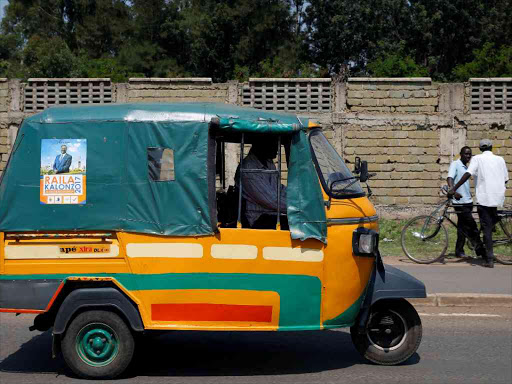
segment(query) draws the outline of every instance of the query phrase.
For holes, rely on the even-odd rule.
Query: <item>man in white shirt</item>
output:
[[[505,198],[506,184],[509,180],[507,167],[503,158],[492,153],[492,142],[487,139],[482,139],[479,146],[482,154],[473,157],[467,171],[455,186],[449,190],[448,197],[453,197],[458,188],[469,179],[471,175],[476,176],[476,195],[479,205],[477,209],[483,234],[483,238],[486,250],[486,254],[484,266],[494,268],[494,256],[492,238],[492,231],[494,226],[498,220],[497,211],[497,207],[503,206]]]
[[[480,237],[477,225],[472,215],[473,207],[473,201],[471,193],[469,179],[455,192],[455,200],[451,200],[458,218],[457,225],[457,238],[455,252],[455,257],[465,257],[464,249],[466,234],[475,247],[476,253],[483,257],[485,252],[483,244]],[[467,171],[472,155],[471,147],[465,146],[460,151],[460,159],[452,162],[449,169],[447,180],[449,188],[452,188],[463,176]]]
[[[288,226],[286,217],[287,211],[287,202],[286,187],[280,183],[277,172],[273,173],[259,172],[243,172],[242,185],[242,196],[246,202],[245,215],[251,228],[264,229],[275,229],[277,221],[277,208],[278,184],[280,193],[280,205],[281,227],[286,230]],[[243,169],[270,171],[277,170],[272,160],[277,157],[278,149],[278,142],[266,138],[259,141],[254,142],[248,154],[243,160],[241,165]],[[235,182],[238,188],[240,179],[240,164],[235,175]]]

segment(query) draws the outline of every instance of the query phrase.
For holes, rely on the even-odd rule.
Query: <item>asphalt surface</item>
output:
[[[374,381],[381,383],[511,383],[512,377],[512,306],[504,307],[500,305],[496,307],[481,306],[467,307],[439,307],[417,306],[423,325],[423,340],[417,353],[401,366],[386,367],[370,364],[361,358],[353,346],[348,329],[314,332],[176,332],[145,338],[138,347],[136,356],[127,374],[117,381],[124,383],[307,383],[366,383]],[[71,374],[60,355],[57,359],[51,359],[51,332],[27,331],[35,316],[0,313],[0,383],[55,383],[84,382]],[[472,260],[448,260],[447,264],[417,265],[402,257],[386,257],[384,262],[411,274],[425,283],[429,294],[458,293],[463,295],[480,294],[512,295],[512,266],[497,265],[494,269],[483,268]]]
[[[410,274],[425,283],[427,289],[427,293],[468,293],[491,294],[507,294],[512,295],[512,266],[495,263],[495,269],[483,268],[480,264],[480,260],[473,262],[470,260],[448,260],[446,265],[436,264],[424,265],[416,264],[403,257],[386,257],[383,262],[398,268]]]
[[[418,308],[423,324],[423,339],[417,353],[401,366],[385,367],[366,363],[354,349],[347,329],[333,331],[253,333],[249,332],[175,332],[147,339],[139,348],[137,355],[127,375],[117,381],[123,383],[306,383],[473,383],[512,383],[512,308],[467,309],[461,308]],[[51,332],[29,332],[27,328],[32,322],[33,315],[0,314],[0,380],[1,384],[46,383],[64,383],[85,382],[72,376],[66,368],[62,358],[51,359]]]

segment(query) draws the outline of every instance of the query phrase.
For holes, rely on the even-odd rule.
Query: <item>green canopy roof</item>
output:
[[[260,134],[292,134],[292,147],[290,160],[288,213],[292,238],[314,238],[325,241],[326,223],[320,186],[312,163],[310,149],[303,128],[308,122],[293,115],[212,103],[186,103],[162,104],[119,104],[53,107],[25,119],[19,131],[7,166],[0,182],[0,231],[122,230],[176,236],[212,235],[217,229],[215,194],[215,140],[211,138],[210,126],[226,132],[245,132]],[[154,180],[155,169],[157,174],[165,174],[167,178]],[[64,171],[60,168],[68,155],[69,163]]]
[[[55,106],[28,118],[24,121],[46,124],[73,122],[99,121],[152,122],[210,122],[212,118],[221,118],[224,126],[229,124],[234,129],[246,130],[246,126],[233,123],[240,120],[260,123],[267,130],[263,133],[273,132],[272,128],[268,129],[268,123],[273,122],[278,130],[282,131],[282,125],[302,125],[307,126],[308,119],[299,120],[294,114],[280,113],[236,106],[228,104],[210,103],[138,103],[136,104],[115,104],[63,106]]]

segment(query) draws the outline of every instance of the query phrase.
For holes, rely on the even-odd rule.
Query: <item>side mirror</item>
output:
[[[359,174],[361,170],[361,161],[360,157],[355,157],[354,173],[357,174]]]
[[[362,161],[360,164],[360,174],[359,178],[360,182],[366,182],[368,179],[368,166],[367,161]]]

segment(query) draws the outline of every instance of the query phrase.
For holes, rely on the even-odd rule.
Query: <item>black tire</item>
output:
[[[420,344],[422,337],[422,326],[420,318],[414,307],[404,299],[380,300],[372,306],[370,310],[370,314],[363,334],[358,333],[358,329],[357,322],[350,330],[353,343],[360,354],[366,359],[374,363],[381,365],[394,365],[402,363],[411,357],[417,350]]]
[[[123,373],[130,363],[134,354],[135,344],[132,333],[124,321],[114,312],[99,310],[92,310],[79,314],[69,325],[63,338],[61,346],[64,359],[73,372],[81,377],[91,379],[112,379]]]
[[[500,263],[506,265],[512,265],[512,216],[503,216],[497,224],[496,223],[495,231],[493,234],[493,251],[495,259]]]
[[[448,247],[448,234],[446,228],[434,217],[425,215],[416,217],[407,222],[402,231],[401,236],[401,242],[402,248],[407,257],[416,263],[425,264],[429,264],[437,261],[443,258]]]

